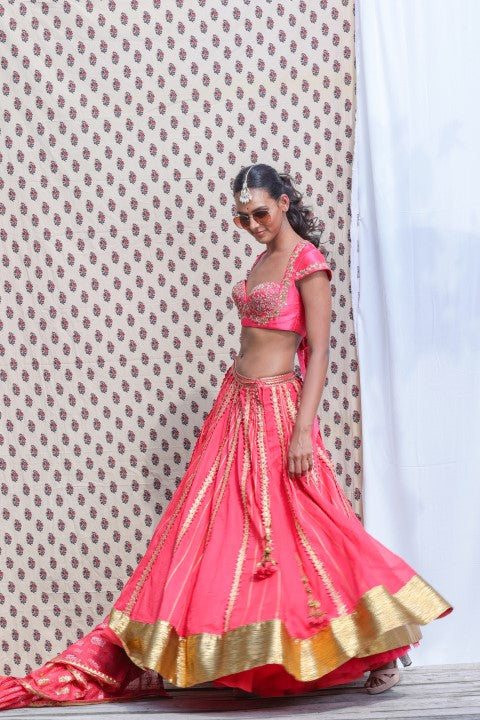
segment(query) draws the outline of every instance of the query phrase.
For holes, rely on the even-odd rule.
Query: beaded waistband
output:
[[[238,373],[234,362],[232,369],[233,375],[238,383],[244,385],[265,385],[269,386],[291,381],[295,379],[299,379],[297,374],[293,371],[274,376],[255,378],[244,376]]]

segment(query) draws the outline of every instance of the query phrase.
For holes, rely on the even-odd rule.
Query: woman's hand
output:
[[[312,427],[300,429],[294,427],[288,451],[288,471],[290,476],[297,478],[304,476],[307,472],[313,468]]]

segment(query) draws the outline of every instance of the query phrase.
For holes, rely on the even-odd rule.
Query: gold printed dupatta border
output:
[[[438,593],[419,576],[415,575],[393,596],[382,586],[373,587],[362,597],[353,613],[334,619],[311,638],[303,639],[291,637],[280,619],[268,620],[239,627],[222,634],[203,633],[181,638],[167,621],[159,620],[151,624],[133,620],[127,614],[115,609],[111,612],[109,625],[121,640],[130,659],[140,667],[152,669],[177,686],[186,687],[268,664],[280,664],[297,680],[306,682],[320,678],[355,657],[366,657],[417,642],[421,639],[420,625],[426,624],[450,611],[451,607]]]

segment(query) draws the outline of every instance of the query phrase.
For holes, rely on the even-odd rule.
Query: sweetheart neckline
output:
[[[244,289],[244,293],[245,301],[248,302],[248,301],[257,289],[263,286],[268,285],[276,285],[280,288],[285,280],[279,281],[265,281],[256,285],[247,293],[247,288],[246,279],[243,279]]]
[[[280,286],[284,284],[287,278],[293,258],[296,254],[297,248],[301,245],[303,246],[307,241],[302,239],[296,243],[289,256],[282,278],[278,281],[274,280],[270,281],[265,281],[256,285],[247,293],[247,282],[248,276],[260,260],[261,258],[267,251],[265,250],[257,257],[251,269],[247,275],[247,278],[243,280],[244,286],[244,295],[246,303],[254,291],[259,287],[266,284],[275,284]]]

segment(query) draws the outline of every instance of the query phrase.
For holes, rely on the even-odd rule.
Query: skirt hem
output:
[[[422,636],[419,627],[451,611],[450,605],[417,574],[395,594],[391,594],[382,586],[374,587],[362,597],[353,613],[334,618],[311,637],[295,638],[290,635],[281,619],[266,620],[232,629],[222,634],[200,633],[180,637],[169,622],[161,620],[151,623],[137,621],[121,610],[112,609],[109,621],[110,628],[119,638],[129,658],[140,667],[153,670],[178,687],[188,687],[268,665],[280,665],[297,681],[308,683],[332,672],[352,659],[370,658],[398,648],[405,648],[419,642]]]

